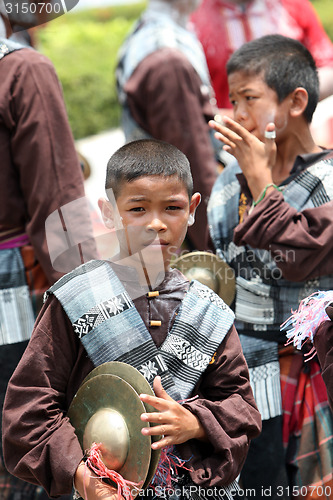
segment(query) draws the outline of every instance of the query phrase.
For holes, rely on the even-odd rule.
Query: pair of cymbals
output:
[[[140,372],[130,365],[115,361],[102,364],[91,371],[82,383],[69,408],[68,415],[77,435],[82,448],[86,452],[95,443],[100,444],[101,459],[107,467],[121,474],[124,479],[139,484],[141,489],[146,489],[153,477],[157,467],[160,455],[160,450],[151,450],[151,441],[159,440],[160,436],[144,436],[141,432],[141,428],[151,425],[140,420],[141,413],[156,411],[153,407],[142,402],[138,395],[143,393],[155,396],[149,384]]]

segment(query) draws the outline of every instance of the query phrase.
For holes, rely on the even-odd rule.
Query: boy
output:
[[[250,380],[263,422],[262,435],[252,443],[241,477],[245,488],[256,488],[258,498],[266,488],[272,488],[272,497],[287,498],[293,485],[296,489],[311,484],[332,485],[333,450],[331,417],[326,397],[310,410],[311,415],[303,421],[300,414],[294,422],[294,427],[289,430],[287,407],[284,422],[284,444],[288,451],[287,461],[290,465],[291,486],[287,478],[284,451],[282,445],[282,406],[292,399],[291,412],[296,408],[289,391],[283,393],[283,401],[281,405],[280,372],[277,349],[287,340],[280,332],[280,326],[303,298],[313,291],[331,289],[333,281],[332,239],[333,217],[332,151],[325,151],[314,143],[309,127],[318,99],[318,76],[313,57],[300,42],[278,35],[269,35],[245,44],[232,55],[227,66],[230,101],[233,107],[234,119],[223,117],[224,124],[210,122],[219,137],[225,144],[224,148],[238,160],[223,171],[215,185],[209,202],[208,213],[212,238],[218,254],[235,269],[237,287],[235,303],[236,324],[250,372]],[[292,353],[291,370],[302,370],[302,354]],[[328,436],[324,435],[324,426],[318,425],[315,432],[314,419],[320,415],[328,424]],[[315,453],[319,441],[321,452]]]
[[[82,451],[73,429],[66,416],[66,411],[81,382],[94,366],[106,361],[118,360],[131,364],[139,369],[150,364],[152,377],[146,376],[154,386],[156,397],[141,396],[159,411],[155,414],[144,413],[140,419],[151,422],[158,420],[158,425],[148,430],[149,434],[164,435],[151,446],[158,449],[168,445],[178,445],[182,458],[190,458],[191,478],[197,487],[226,487],[237,477],[244,462],[249,442],[260,431],[260,419],[249,384],[247,368],[233,324],[233,314],[218,296],[197,282],[190,284],[179,271],[168,269],[172,255],[184,239],[188,224],[193,222],[200,195],[192,192],[192,181],[188,159],[174,146],[155,140],[141,140],[124,145],[112,156],[108,164],[106,186],[109,199],[99,201],[106,226],[117,229],[120,249],[117,262],[92,261],[66,276],[50,289],[42,312],[37,320],[31,342],[9,385],[4,412],[4,446],[6,463],[11,471],[29,481],[41,483],[52,497],[70,491],[73,483],[81,496],[87,492],[86,500],[114,498],[115,490],[86,473]],[[91,310],[113,300],[118,302],[117,313],[96,320]],[[89,330],[100,343],[95,350],[89,343]],[[197,394],[197,399],[180,405],[173,400],[186,399]],[[173,354],[180,345],[189,350],[189,357],[181,347],[178,354]],[[153,294],[146,294],[147,276]],[[201,359],[199,370],[191,361],[191,355],[194,361]],[[121,302],[120,296],[126,298],[126,308]],[[156,363],[157,355],[162,362]]]

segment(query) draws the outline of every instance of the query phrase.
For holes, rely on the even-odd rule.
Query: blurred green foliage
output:
[[[54,64],[62,85],[69,118],[75,139],[86,137],[114,127],[118,127],[120,123],[120,108],[117,98],[115,80],[115,70],[117,53],[126,35],[147,4],[147,0],[137,3],[75,12],[59,17],[37,31],[38,49],[49,57]],[[333,39],[333,0],[313,0],[312,2],[329,36]]]
[[[326,32],[332,41],[333,41],[333,0],[312,0],[312,4],[317,12]]]
[[[75,139],[92,135],[104,130],[119,126],[120,120],[120,107],[117,99],[115,77],[116,56],[120,46],[135,21],[145,7],[145,3],[101,9],[85,10],[59,17],[37,31],[37,49],[50,58],[54,65],[62,85],[69,118]]]

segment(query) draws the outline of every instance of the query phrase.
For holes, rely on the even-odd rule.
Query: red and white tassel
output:
[[[286,334],[288,341],[287,339],[286,345],[292,344],[299,350],[302,348],[303,344],[309,341],[313,343],[313,339],[320,324],[329,319],[329,318],[325,310],[328,305],[333,302],[333,291],[317,291],[301,301],[297,310],[292,312],[292,314],[281,326],[281,330],[287,330]],[[314,346],[313,348],[307,355],[307,360],[311,359],[316,353]]]
[[[138,490],[142,487],[142,482],[141,484],[126,480],[117,472],[106,467],[102,460],[102,455],[100,449],[101,444],[93,443],[90,449],[87,453],[86,462],[87,467],[95,473],[99,477],[102,479],[108,479],[112,481],[117,487],[118,496],[118,500],[125,498],[127,500],[133,500],[132,491],[133,487]]]

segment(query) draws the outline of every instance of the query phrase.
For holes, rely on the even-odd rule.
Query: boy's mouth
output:
[[[159,246],[159,247],[163,246],[167,246],[169,243],[165,240],[157,238],[153,240],[145,243],[144,246],[148,247],[149,246]]]

